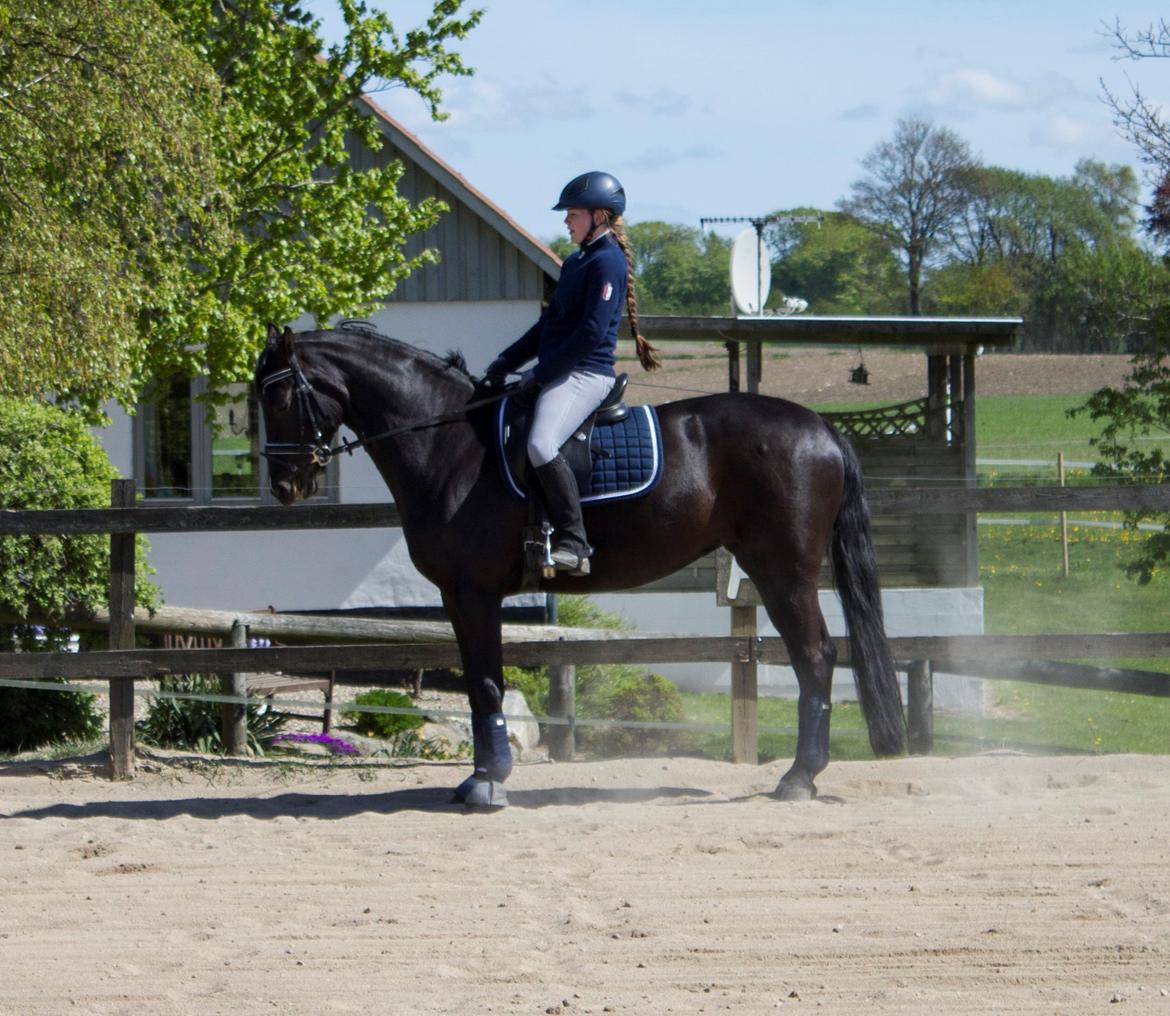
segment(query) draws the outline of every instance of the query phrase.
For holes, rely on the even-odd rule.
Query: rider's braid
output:
[[[627,239],[624,220],[621,216],[606,212],[606,216],[609,226],[622,250],[627,262],[627,313],[630,329],[635,339],[638,357],[644,369],[650,371],[657,369],[661,364],[657,351],[638,331],[638,320],[635,291],[635,282],[632,253]]]

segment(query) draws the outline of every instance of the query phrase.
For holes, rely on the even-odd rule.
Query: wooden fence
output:
[[[448,625],[397,621],[402,635],[376,644],[204,649],[136,649],[133,599],[135,534],[142,532],[210,532],[279,529],[364,528],[400,524],[393,505],[302,505],[295,508],[135,506],[133,481],[114,482],[111,509],[0,511],[0,534],[59,533],[107,533],[111,535],[110,650],[97,652],[0,654],[0,678],[35,680],[48,678],[109,679],[111,775],[115,779],[131,778],[134,768],[133,683],[179,673],[229,674],[228,688],[237,691],[244,686],[231,678],[255,671],[309,672],[395,668],[426,669],[458,665],[457,653]],[[1170,656],[1170,632],[1111,634],[917,637],[891,639],[892,651],[908,672],[911,749],[930,750],[931,672],[935,670],[1152,695],[1170,695],[1170,676],[1112,669],[1053,667],[1046,660]],[[504,660],[507,664],[559,668],[553,697],[562,713],[572,714],[571,668],[579,664],[702,662],[733,663],[732,730],[733,756],[737,761],[756,761],[756,665],[790,662],[780,638],[759,638],[742,614],[730,637],[663,637],[572,631],[505,630]],[[1170,485],[1107,487],[946,488],[885,488],[868,493],[872,513],[925,514],[964,512],[1134,510],[1170,512]],[[837,639],[840,666],[849,664],[848,643]]]

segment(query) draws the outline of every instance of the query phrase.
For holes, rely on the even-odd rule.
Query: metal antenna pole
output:
[[[759,216],[700,217],[700,230],[712,223],[749,223],[755,228],[757,235],[757,313],[763,315],[762,297],[763,235],[765,226],[770,223],[811,223],[822,224],[822,215],[799,215],[774,213],[769,215]]]

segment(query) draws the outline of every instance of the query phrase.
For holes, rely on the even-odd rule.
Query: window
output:
[[[144,397],[135,422],[135,475],[145,500],[181,499],[196,504],[271,501],[264,461],[260,453],[263,443],[262,424],[252,385],[244,381],[227,386],[226,399],[213,406],[200,397],[207,391],[206,379],[174,378],[152,384]],[[319,498],[336,501],[337,465],[332,462],[321,479]]]
[[[192,423],[190,385],[188,379],[172,379],[152,385],[140,408],[137,431],[141,436],[135,443],[144,467],[136,470],[138,483],[147,498],[191,497],[193,493],[192,460]]]
[[[261,490],[260,479],[260,429],[258,408],[249,383],[236,383],[228,386],[229,401],[223,404],[206,407],[210,418],[211,494],[213,499],[233,497],[259,498]]]

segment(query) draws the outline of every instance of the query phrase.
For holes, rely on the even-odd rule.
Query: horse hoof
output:
[[[815,799],[817,794],[816,788],[811,782],[787,781],[781,780],[773,794],[779,801],[809,801]]]
[[[466,802],[468,796],[475,785],[478,781],[474,775],[467,777],[463,782],[454,789],[453,794],[454,801],[461,803]]]
[[[463,802],[467,807],[502,808],[508,805],[507,798],[503,783],[489,780],[479,780],[472,777],[473,784],[464,797]]]

